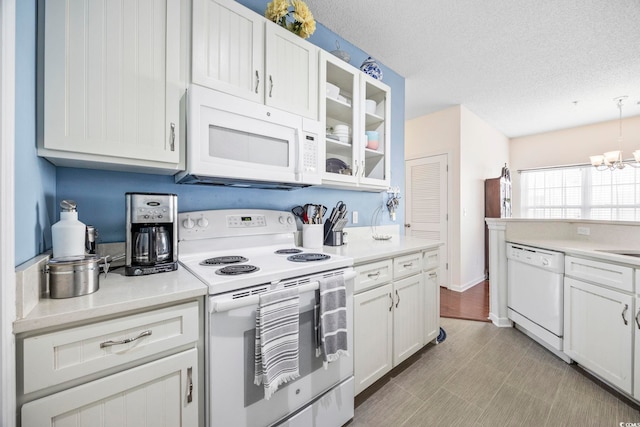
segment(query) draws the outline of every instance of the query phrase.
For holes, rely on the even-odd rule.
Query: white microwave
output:
[[[187,127],[186,170],[176,175],[176,183],[224,185],[265,188],[288,189],[321,184],[320,123],[297,115],[196,85],[191,85],[187,93]]]

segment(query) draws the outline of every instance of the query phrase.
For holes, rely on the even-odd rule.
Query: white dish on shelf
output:
[[[365,101],[365,109],[366,113],[371,114],[376,114],[376,110],[377,104],[375,100],[368,99],[366,100]]]
[[[334,99],[338,99],[339,95],[340,89],[339,87],[328,82],[326,84],[326,96]]]

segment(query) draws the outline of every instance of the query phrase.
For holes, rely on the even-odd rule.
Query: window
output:
[[[598,219],[603,220],[640,221],[640,169],[627,166],[623,170],[607,171],[597,171],[593,166],[582,166],[539,170],[523,171],[521,175],[521,212],[523,217],[528,218]]]

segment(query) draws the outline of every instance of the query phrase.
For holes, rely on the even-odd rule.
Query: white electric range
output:
[[[353,286],[355,275],[350,258],[295,246],[296,220],[292,213],[282,211],[244,209],[240,210],[214,210],[179,213],[179,263],[206,284],[209,288],[206,349],[208,392],[207,420],[210,426],[242,425],[247,426],[285,425],[290,426],[330,426],[343,425],[353,417],[354,382],[353,377]],[[268,400],[264,399],[264,389],[254,384],[254,350],[256,310],[260,293],[286,287],[298,287],[300,299],[299,360],[300,378],[285,384]],[[348,329],[350,356],[340,358],[325,370],[322,366],[322,359],[315,355],[315,338],[313,315],[319,278],[342,275],[347,289]]]

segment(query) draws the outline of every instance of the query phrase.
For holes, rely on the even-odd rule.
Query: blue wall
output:
[[[17,13],[18,48],[16,54],[19,63],[17,75],[26,70],[16,87],[17,108],[16,119],[20,129],[16,152],[16,266],[50,247],[50,224],[58,219],[57,205],[61,199],[75,199],[78,203],[79,219],[98,228],[101,242],[123,241],[125,215],[124,192],[169,192],[178,194],[179,212],[207,209],[256,208],[289,210],[296,205],[308,203],[321,203],[330,208],[343,199],[350,211],[357,210],[360,217],[358,226],[370,225],[373,211],[387,200],[386,192],[376,193],[318,188],[309,188],[287,191],[177,185],[171,176],[91,170],[87,169],[55,167],[35,155],[35,0],[21,1]],[[391,185],[400,187],[404,192],[404,78],[381,64],[384,74],[384,82],[392,88],[392,144]],[[337,39],[342,49],[350,52],[352,65],[358,67],[368,55],[319,24],[316,31],[309,41],[328,51],[334,50]],[[243,0],[239,1],[262,15],[267,1]],[[401,203],[396,222],[401,225],[404,220],[404,203]],[[393,224],[388,215],[382,215],[382,224]]]
[[[51,248],[51,224],[56,221],[56,169],[52,164],[36,155],[36,72],[35,64],[36,54],[36,0],[16,1],[16,67],[15,144],[15,256],[17,265],[50,248]]]

